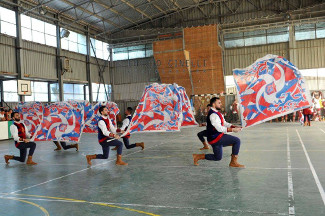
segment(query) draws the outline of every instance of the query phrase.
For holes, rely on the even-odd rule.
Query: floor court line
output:
[[[22,199],[19,198],[19,199],[15,197],[0,197],[1,199],[5,199],[17,201],[29,204],[30,205],[32,205],[38,208],[43,212],[45,216],[49,216],[49,214],[47,210],[43,207],[35,203]]]
[[[289,211],[289,215],[295,215],[294,198],[293,185],[291,161],[290,145],[290,141],[288,132],[288,128],[286,128],[287,138],[287,155],[288,173],[288,193]]]
[[[314,178],[316,184],[320,193],[324,206],[325,204],[325,193],[320,181],[317,174],[311,161],[308,153],[303,142],[299,133],[297,129],[296,128],[296,132],[299,138],[300,142],[305,154],[307,160],[310,167],[310,169]]]
[[[94,165],[90,167],[85,168],[81,170],[76,171],[62,176],[52,179],[49,180],[41,183],[30,186],[22,189],[11,192],[8,194],[12,194],[27,190],[28,189],[40,186],[44,184],[64,178],[75,174],[83,172],[92,168],[104,165],[116,160],[117,159],[112,159],[103,163]],[[168,142],[164,142],[150,147],[145,148],[144,150],[139,150],[125,155],[124,157],[135,154],[141,152],[145,151],[147,149],[153,148],[170,142],[169,140]],[[179,137],[177,137],[173,139],[177,139]],[[85,161],[86,163],[86,160]]]
[[[267,170],[288,170],[289,168],[286,167],[281,168],[277,168],[259,167],[248,167],[246,166],[244,170],[256,169]],[[150,168],[190,168],[197,167],[192,165],[193,166],[150,166]],[[220,167],[204,166],[199,166],[200,168],[207,169],[237,169],[235,168],[231,168],[227,166],[225,168],[224,166]],[[129,165],[127,166],[134,167],[149,167],[146,165]],[[309,170],[309,168],[292,168],[289,169],[295,170]]]
[[[184,206],[176,206],[160,205],[142,204],[122,203],[101,202],[93,202],[81,200],[77,200],[51,197],[56,199],[55,200],[48,198],[45,197],[47,196],[39,196],[45,198],[25,198],[19,197],[19,199],[38,201],[58,202],[73,203],[86,203],[84,202],[91,204],[104,204],[118,206],[142,207],[147,208],[156,208],[177,209],[188,209],[192,210],[211,211],[227,212],[238,213],[252,213],[257,214],[278,215],[287,215],[286,213],[272,212],[268,212],[249,210],[228,209],[224,209],[216,208],[218,209],[210,208],[204,208]],[[19,196],[30,196],[28,195],[18,194],[14,194],[12,195]],[[31,195],[37,197],[39,197],[36,195]]]

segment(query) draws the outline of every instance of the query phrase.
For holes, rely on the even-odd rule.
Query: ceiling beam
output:
[[[94,0],[94,2],[103,7],[107,9],[120,16],[131,23],[135,24],[136,26],[137,24],[137,23],[131,19],[127,17],[121,13],[109,6],[98,1],[99,0]],[[108,19],[103,19],[103,21],[106,21],[110,19],[110,18]]]
[[[198,6],[212,4],[210,3],[225,2],[230,0],[208,0],[210,1],[205,1],[198,3],[200,4],[192,5],[188,6],[180,9],[179,10],[175,10],[175,8],[170,9],[166,14],[153,18],[153,20],[147,20],[143,19],[136,22],[139,22],[135,25],[131,26],[123,26],[124,29],[131,29],[137,26],[140,26],[156,20],[161,19],[167,16],[174,15],[172,14],[178,13],[182,11],[188,10],[193,8],[197,8]],[[119,30],[118,30],[111,33],[112,34],[119,32],[121,31]],[[101,33],[97,34],[100,35],[107,33],[108,32],[103,32]]]
[[[75,4],[67,0],[61,0],[59,1],[65,2],[65,3],[78,9],[79,10],[80,10],[97,18],[104,22],[106,22],[111,25],[112,25],[117,28],[120,29],[121,29],[121,26],[115,23],[110,21],[111,20],[106,20],[102,17],[98,15],[94,12],[92,12],[82,7],[78,6]],[[78,20],[84,20],[82,19],[84,18],[80,19]]]
[[[134,10],[146,17],[150,19],[151,20],[153,19],[147,14],[141,10],[137,8],[133,5],[127,1],[125,0],[121,0],[121,1],[130,7]]]
[[[152,5],[156,8],[161,12],[165,14],[167,14],[166,11],[165,11],[160,7],[157,5],[151,0],[147,0],[150,4],[151,2],[151,6]]]
[[[200,6],[198,6],[198,8],[200,11],[204,16],[204,17],[208,17]],[[199,4],[200,0],[192,0],[195,4]]]
[[[25,14],[32,11],[44,6],[49,3],[55,0],[48,0],[50,1],[40,3],[36,6],[30,9],[26,10],[20,14]]]
[[[89,0],[87,0],[85,1],[80,3],[73,6],[67,8],[60,11],[59,10],[59,14],[65,13],[66,12],[72,9],[76,9],[74,8],[79,7],[87,3],[89,3]]]

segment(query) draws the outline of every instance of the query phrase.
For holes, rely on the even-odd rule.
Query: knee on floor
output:
[[[17,160],[23,163],[26,161],[26,158],[20,158]]]
[[[222,156],[215,156],[214,159],[216,161],[220,161],[222,158]]]

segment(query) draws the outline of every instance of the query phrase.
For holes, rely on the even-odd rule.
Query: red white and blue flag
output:
[[[44,105],[43,120],[40,126],[32,138],[33,141],[45,141],[49,140],[68,141],[74,141],[79,142],[84,124],[84,111],[81,104],[77,104],[76,101],[73,105],[71,102],[55,102],[57,103],[48,104]]]
[[[120,111],[116,103],[112,102],[98,102],[91,108],[93,109],[88,109],[86,113],[87,117],[87,119],[85,123],[85,128],[84,126],[83,132],[88,133],[98,133],[98,121],[100,117],[99,108],[102,106],[106,106],[108,109],[109,113],[109,117],[112,123],[115,127],[117,126],[116,117],[117,115]]]
[[[142,132],[160,132],[179,131],[181,126],[197,125],[196,121],[195,121],[191,105],[189,101],[184,88],[180,87],[176,84],[163,84],[153,83],[145,88],[145,90],[137,108],[134,114],[129,127],[127,133]]]
[[[26,126],[30,134],[33,136],[36,130],[37,131],[41,126],[41,124],[43,120],[43,104],[39,102],[22,102],[18,104],[18,109],[17,109],[20,114],[20,117],[22,121]]]
[[[234,69],[233,72],[236,85],[238,98],[240,105],[241,118],[243,127],[247,127],[255,125],[311,106],[311,97],[303,77],[297,67],[283,57],[274,55],[268,55],[257,60],[251,65],[244,69]]]

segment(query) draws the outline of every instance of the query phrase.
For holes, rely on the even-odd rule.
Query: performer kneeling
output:
[[[64,151],[65,150],[72,148],[76,148],[76,152],[77,151],[79,150],[79,146],[80,145],[76,144],[67,145],[66,142],[53,141],[57,148],[53,150],[56,151],[60,151],[63,147]],[[62,148],[60,147],[62,146]]]
[[[10,131],[14,139],[16,148],[20,149],[20,155],[19,157],[12,155],[5,155],[4,158],[6,163],[9,164],[9,160],[16,160],[21,162],[25,162],[26,158],[27,148],[29,148],[29,152],[28,157],[26,164],[31,165],[35,165],[38,163],[33,162],[32,157],[34,152],[36,148],[36,144],[34,142],[30,142],[29,138],[31,137],[30,132],[29,134],[27,127],[23,124],[25,123],[20,123],[20,116],[18,112],[14,112],[11,114],[11,118],[12,118],[14,122],[10,127]]]
[[[237,137],[226,134],[226,133],[231,132],[239,132],[241,129],[241,127],[235,126],[230,124],[225,121],[223,116],[220,112],[222,104],[220,98],[214,97],[209,101],[212,107],[209,112],[207,118],[207,130],[208,134],[207,138],[208,142],[212,147],[214,154],[193,154],[194,165],[198,165],[198,161],[203,159],[210,160],[218,161],[222,159],[223,151],[222,147],[228,146],[232,146],[232,150],[231,161],[229,165],[231,167],[235,167],[244,168],[244,165],[238,164],[237,160],[240,147],[240,139]]]
[[[123,121],[123,124],[121,128],[122,133],[126,131],[128,128],[131,122],[132,116],[131,116],[133,109],[130,107],[129,106],[125,112],[126,117]],[[129,149],[137,147],[141,147],[143,151],[144,147],[144,143],[143,142],[139,143],[131,144],[130,146],[129,141],[130,135],[128,135],[123,137],[122,136],[124,144],[127,149]],[[116,147],[111,150],[117,150],[117,147]]]
[[[120,129],[116,129],[111,122],[108,115],[109,113],[108,109],[104,106],[103,106],[101,107],[100,107],[99,111],[102,116],[99,120],[98,123],[98,139],[101,146],[102,146],[103,154],[91,155],[86,155],[87,162],[90,166],[91,164],[91,160],[94,159],[107,159],[109,155],[109,150],[110,146],[114,146],[118,147],[117,152],[117,156],[116,165],[127,165],[127,163],[123,162],[122,159],[122,152],[123,144],[117,139],[121,138],[116,133],[116,132],[120,132]],[[111,140],[114,139],[116,140]]]
[[[204,150],[209,149],[209,147],[205,139],[203,138],[206,137],[207,137],[208,133],[207,134],[207,130],[202,130],[204,131],[199,132],[197,135],[199,139],[202,143],[204,147],[202,148],[200,148],[200,150]],[[208,103],[207,108],[208,109],[207,112],[209,112],[211,108],[211,107],[210,103],[209,105]],[[204,123],[205,125],[203,126],[206,126],[206,123]]]

